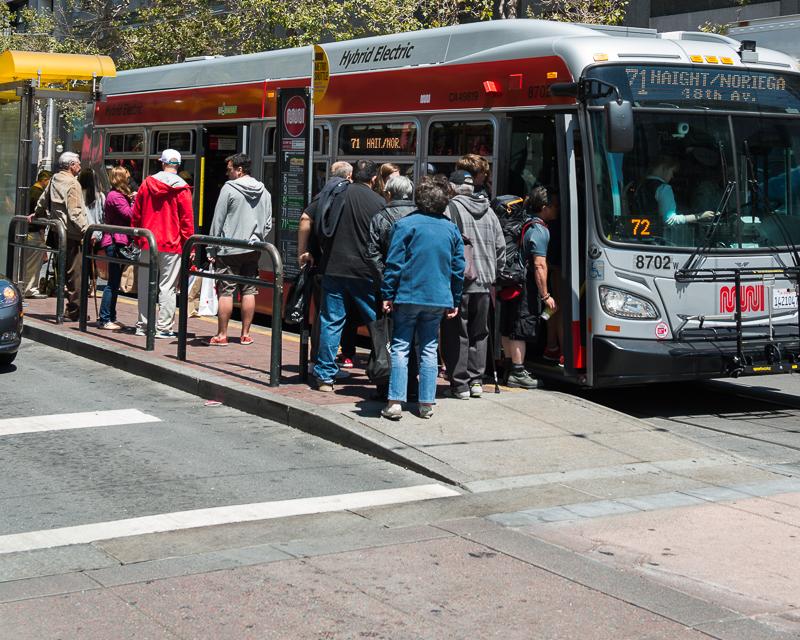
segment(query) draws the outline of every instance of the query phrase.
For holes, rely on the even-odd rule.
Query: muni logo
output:
[[[741,304],[742,312],[753,311],[764,311],[765,307],[765,299],[764,284],[757,285],[742,285],[740,288]],[[719,294],[719,311],[722,313],[729,313],[735,311],[736,307],[735,294],[735,286],[721,286]]]

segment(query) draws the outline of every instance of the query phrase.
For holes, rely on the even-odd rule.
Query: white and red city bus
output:
[[[313,151],[314,190],[322,186],[329,165],[335,160],[395,162],[412,177],[428,172],[449,173],[463,153],[478,153],[492,164],[492,193],[525,195],[536,181],[559,186],[562,217],[551,227],[559,263],[565,366],[534,364],[538,372],[590,387],[792,371],[798,367],[799,344],[795,270],[800,262],[800,166],[800,82],[795,61],[782,54],[711,34],[584,26],[533,20],[512,20],[472,24],[323,45],[331,65],[327,91],[315,107]],[[96,105],[83,150],[97,167],[126,164],[137,181],[158,169],[159,150],[170,146],[184,154],[183,176],[193,184],[197,229],[207,231],[220,186],[225,182],[225,157],[240,150],[253,157],[253,173],[274,193],[277,89],[310,86],[313,47],[211,59],[123,72],[103,83],[107,101]],[[658,158],[679,157],[681,166],[670,183],[677,212],[721,211],[705,224],[667,225],[658,210],[638,210],[632,195]],[[293,221],[283,221],[282,239],[294,239]],[[272,302],[266,292],[259,297],[259,309],[269,312]],[[296,259],[290,244],[282,247],[290,264]]]

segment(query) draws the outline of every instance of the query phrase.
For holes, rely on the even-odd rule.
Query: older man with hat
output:
[[[472,260],[476,277],[471,280],[465,278],[459,313],[455,317],[445,320],[442,325],[442,341],[443,355],[451,386],[450,392],[453,397],[464,400],[482,395],[482,381],[486,366],[489,329],[490,292],[500,268],[505,262],[505,241],[499,221],[490,207],[488,197],[474,194],[475,183],[472,174],[463,170],[456,170],[449,176],[450,185],[456,194],[449,203],[446,215],[457,225],[463,237],[468,238],[472,248]]]
[[[179,275],[181,254],[185,242],[194,232],[194,220],[191,188],[178,174],[181,161],[180,153],[173,149],[165,149],[160,157],[163,170],[147,177],[138,190],[134,204],[132,218],[132,226],[149,229],[155,237],[157,247],[146,247],[146,240],[139,239],[144,249],[142,257],[145,264],[151,257],[156,260],[158,268],[158,302],[159,306],[155,337],[168,339],[177,336],[173,330],[176,302],[176,288]],[[136,331],[136,335],[145,335],[147,327],[147,289],[148,283],[147,268],[141,267],[138,276],[138,296],[139,318]]]
[[[79,314],[81,267],[81,245],[83,234],[88,225],[84,209],[83,193],[77,177],[81,170],[81,163],[78,154],[71,152],[63,152],[58,161],[59,171],[53,176],[39,198],[31,217],[46,217],[63,222],[66,232],[66,248],[58,247],[66,250],[66,271],[65,275],[66,295],[66,318],[71,321],[78,321]]]

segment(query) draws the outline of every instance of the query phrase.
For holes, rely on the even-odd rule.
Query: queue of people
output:
[[[359,315],[352,324],[369,324],[382,314],[390,314],[394,324],[390,347],[391,371],[388,384],[378,383],[377,396],[388,402],[381,414],[388,419],[399,419],[410,390],[416,397],[420,417],[427,418],[433,414],[440,351],[452,397],[465,400],[481,397],[487,365],[494,357],[489,348],[495,285],[507,269],[507,236],[491,203],[486,182],[489,172],[488,162],[473,154],[460,159],[451,176],[423,176],[415,185],[390,162],[381,167],[368,160],[359,161],[355,168],[340,162],[332,165],[329,181],[301,218],[298,239],[300,266],[316,265],[320,287],[315,301],[320,313],[315,319],[318,348],[312,348],[314,388],[330,394],[344,372],[336,357],[350,307]],[[501,332],[508,363],[506,384],[532,390],[538,383],[524,368],[525,342],[537,337],[543,309],[554,313],[557,307],[549,286],[546,259],[549,241],[547,223],[558,216],[557,193],[538,184],[525,202],[530,221],[516,241],[520,248],[512,257],[524,267],[525,286],[520,287],[520,295],[501,302]],[[383,199],[373,198],[375,192],[383,194]]]
[[[390,346],[391,374],[378,385],[377,394],[387,402],[382,414],[391,420],[401,417],[403,403],[415,396],[423,419],[432,416],[440,361],[444,366],[452,397],[465,400],[481,397],[484,374],[495,356],[489,348],[493,310],[499,303],[500,335],[507,360],[507,385],[527,389],[536,388],[537,382],[524,368],[526,341],[539,337],[541,315],[558,311],[548,271],[549,224],[559,216],[557,192],[537,183],[525,200],[525,224],[510,232],[505,215],[496,213],[488,191],[489,166],[484,158],[471,154],[461,157],[452,175],[425,175],[414,184],[394,163],[379,165],[369,160],[333,163],[328,181],[300,218],[298,237],[298,261],[317,270],[312,354],[314,385],[320,392],[332,392],[355,355],[355,330],[388,313],[394,322]],[[94,216],[91,211],[101,205],[103,223],[150,229],[157,245],[150,248],[144,238],[136,238],[146,265],[152,252],[158,274],[157,338],[173,338],[178,275],[183,245],[194,232],[191,186],[180,176],[181,154],[166,148],[160,158],[162,170],[146,178],[134,192],[129,171],[122,166],[109,169],[110,192],[103,199],[80,185],[80,158],[74,153],[62,154],[57,175],[39,174],[37,183],[40,193],[31,215],[61,219],[67,230],[67,319],[78,319],[81,238]],[[210,235],[252,243],[265,241],[272,225],[271,196],[262,183],[250,176],[250,159],[242,153],[226,158],[227,181],[221,189],[214,213]],[[241,345],[253,344],[250,328],[255,310],[255,286],[218,281],[219,304],[217,333],[205,341],[208,346],[226,346],[234,296],[240,292],[242,309]],[[257,278],[259,253],[245,248],[209,248],[209,263],[223,274]],[[111,262],[98,316],[98,328],[119,331],[116,308],[122,265]],[[129,235],[104,233],[98,240],[98,251],[116,259],[131,242]],[[147,334],[147,269],[141,266],[138,276],[139,317],[135,330],[138,336]],[[524,275],[508,294],[507,277],[510,262]],[[560,337],[554,331],[547,352],[560,352]],[[95,183],[92,175],[81,176],[85,185]]]
[[[158,309],[155,338],[176,338],[174,327],[177,289],[181,254],[185,243],[195,230],[191,187],[179,173],[182,160],[180,153],[173,149],[164,149],[160,157],[161,171],[147,177],[135,192],[129,170],[121,165],[110,168],[108,175],[111,188],[105,197],[99,189],[92,169],[81,170],[79,155],[68,151],[59,158],[60,172],[51,178],[49,172],[41,172],[32,190],[31,218],[46,217],[60,219],[67,229],[66,316],[68,320],[78,320],[81,255],[81,240],[89,224],[100,222],[115,226],[144,228],[152,232],[157,246],[149,247],[145,238],[137,238],[135,242],[125,233],[102,233],[97,239],[96,250],[108,257],[120,258],[122,249],[137,244],[142,253],[141,262],[148,264],[151,251],[157,266],[158,290]],[[271,197],[263,184],[250,176],[250,159],[244,154],[234,154],[226,159],[228,180],[221,190],[215,210],[211,233],[217,237],[254,242],[265,242],[272,225]],[[239,344],[248,345],[254,343],[249,331],[255,311],[255,287],[222,282],[219,292],[218,332],[205,343],[214,346],[227,346],[227,326],[233,309],[233,297],[238,287],[242,295],[242,332]],[[226,247],[209,250],[209,261],[222,273],[258,277],[258,252]],[[117,321],[116,307],[122,271],[122,264],[109,262],[107,281],[97,319],[98,328],[111,331],[124,329]],[[140,267],[138,275],[138,321],[135,328],[136,335],[145,336],[147,331],[147,267]],[[42,297],[33,285],[41,270],[43,252],[31,251],[36,260],[25,277],[28,297]]]

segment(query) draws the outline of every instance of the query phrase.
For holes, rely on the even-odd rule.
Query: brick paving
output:
[[[267,389],[271,392],[323,406],[356,403],[370,398],[374,391],[362,368],[366,364],[367,352],[361,349],[357,363],[363,366],[351,369],[349,378],[337,381],[335,394],[321,393],[300,381],[299,368],[300,339],[298,334],[283,330],[282,377],[280,387],[269,387],[269,368],[271,348],[271,331],[269,327],[253,325],[251,334],[255,342],[247,347],[239,344],[240,323],[232,320],[229,325],[229,345],[225,347],[206,346],[203,341],[216,334],[217,317],[189,317],[187,335],[187,359],[184,364],[218,375],[227,376],[241,383]],[[137,350],[145,353],[146,338],[133,334],[138,314],[136,299],[120,295],[117,307],[117,322],[125,328],[121,331],[105,331],[97,328],[94,302],[90,297],[86,335],[99,339],[113,350]],[[81,335],[77,322],[66,322],[59,327],[55,322],[55,298],[40,300],[27,299],[25,310],[25,317],[48,323],[51,328],[68,335]],[[177,340],[156,339],[153,357],[177,363]],[[441,380],[440,393],[448,386]],[[176,313],[175,330],[178,324]]]

